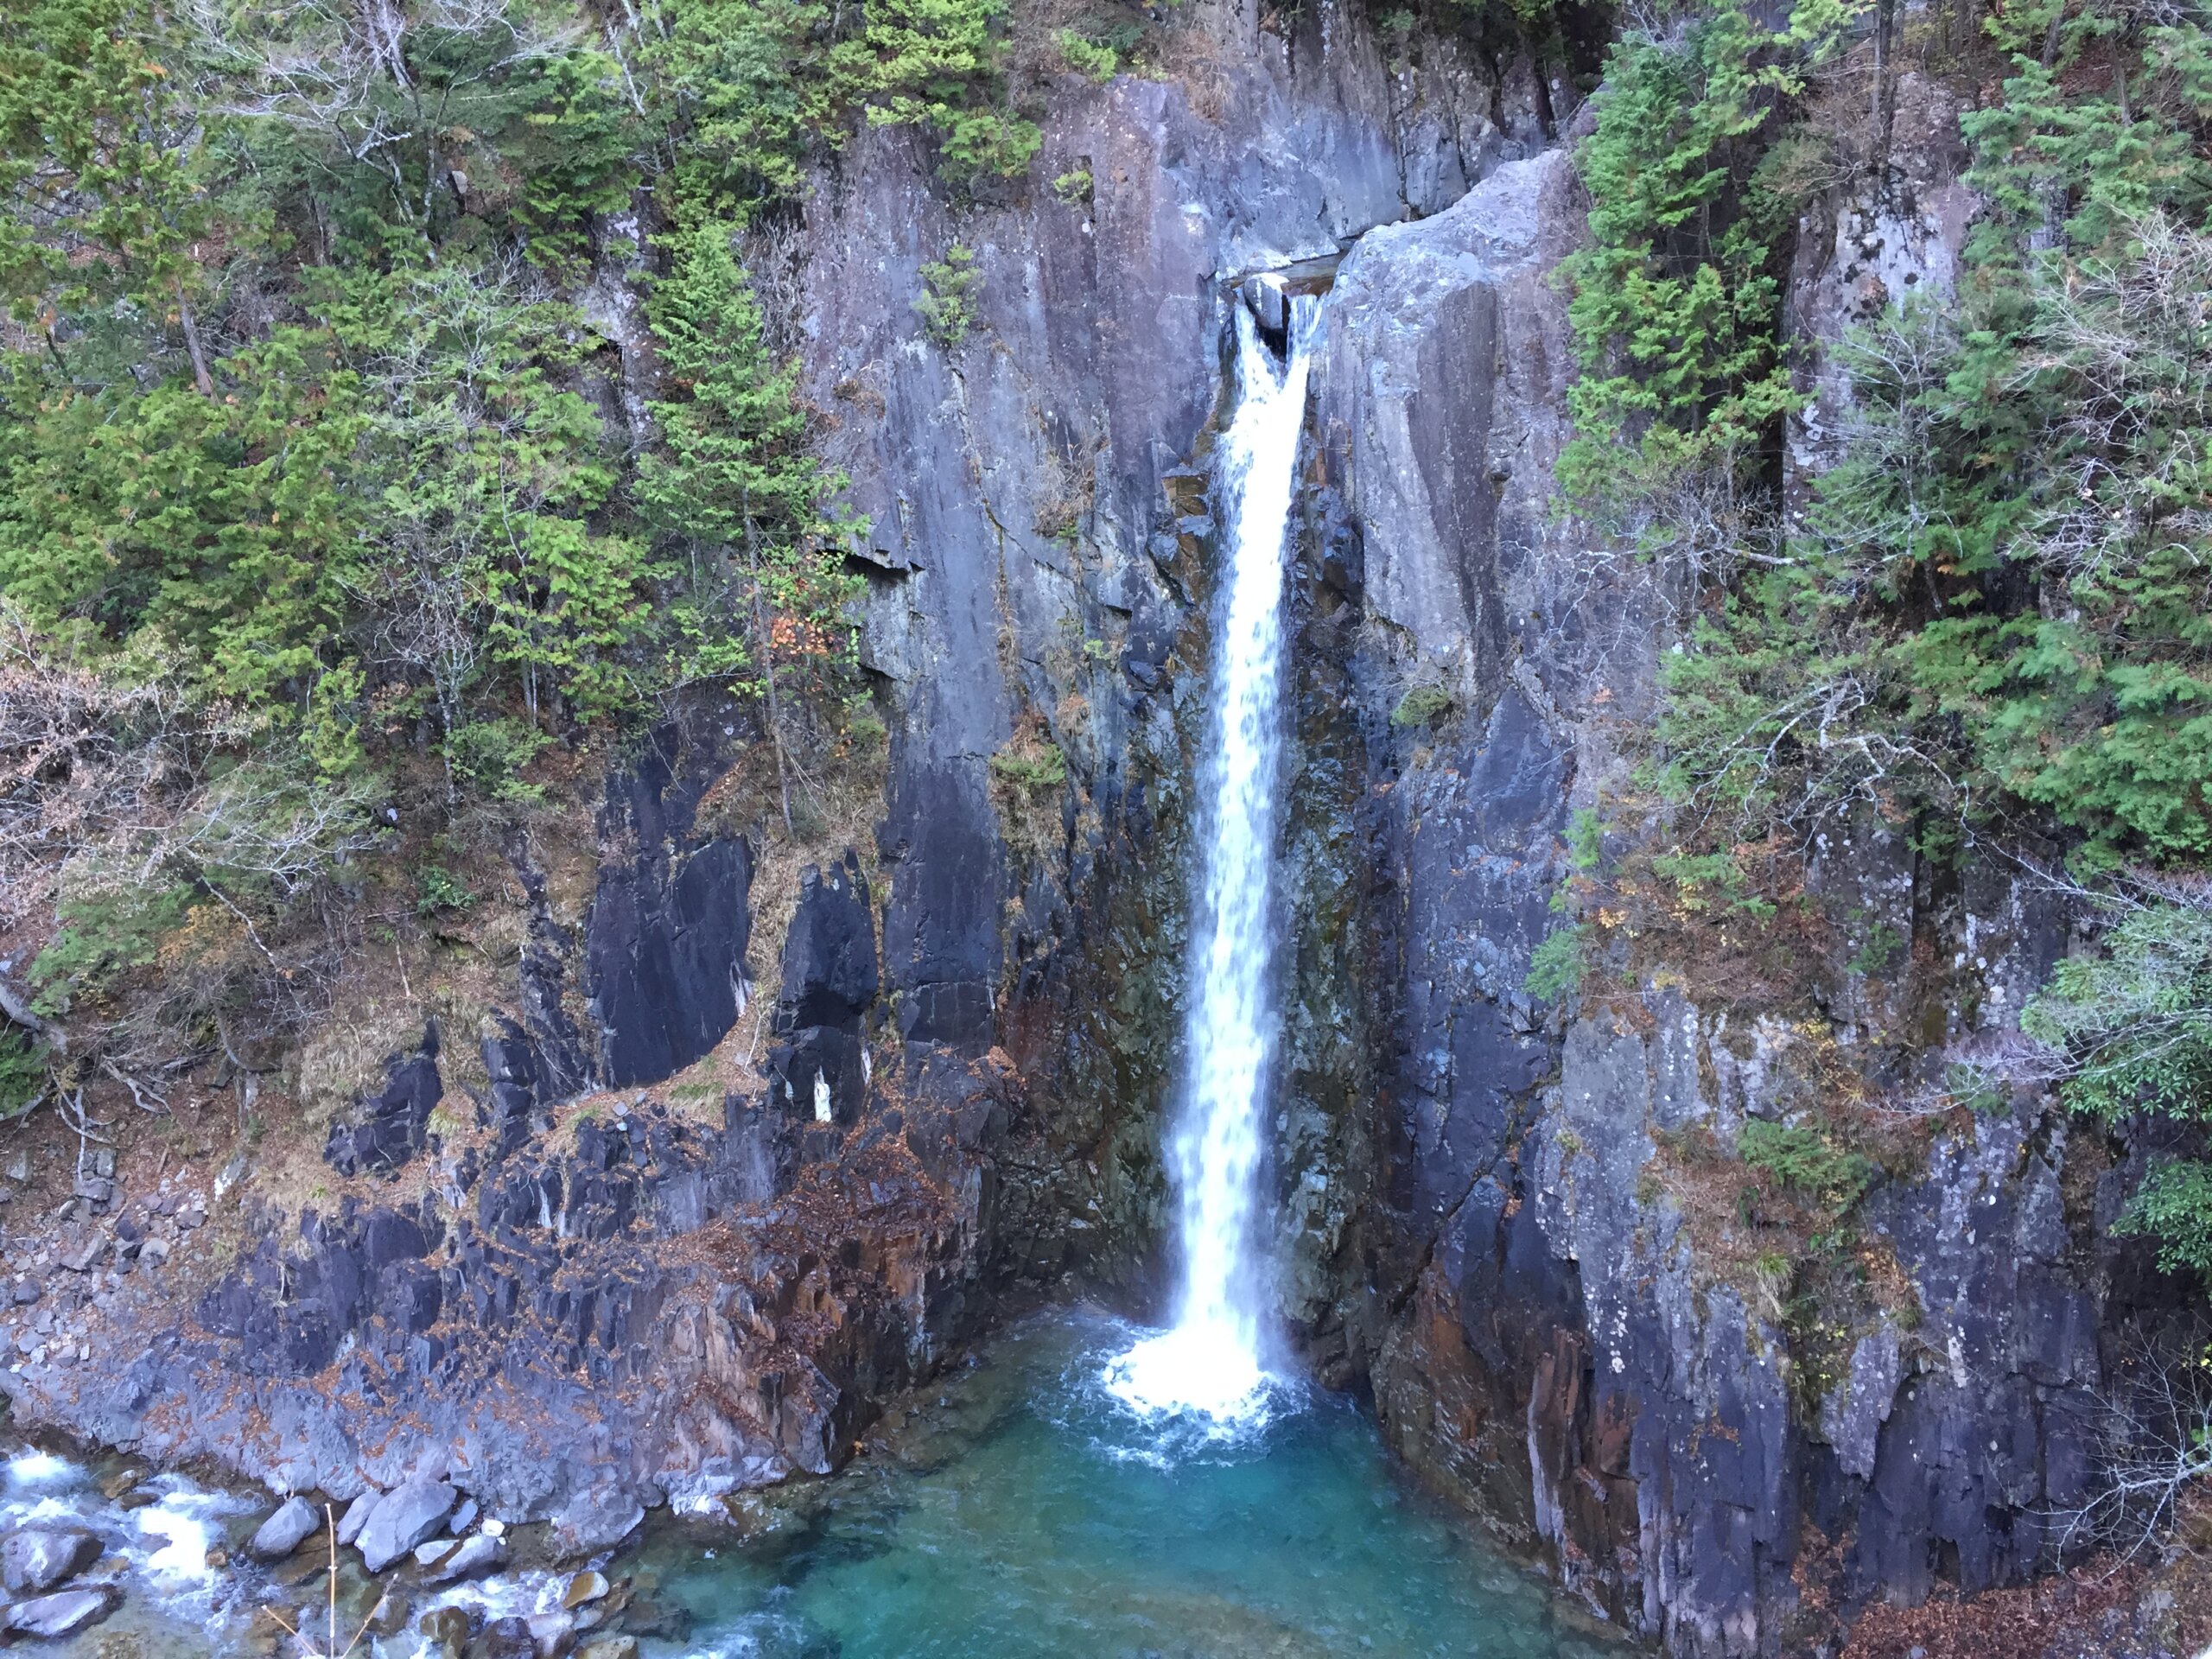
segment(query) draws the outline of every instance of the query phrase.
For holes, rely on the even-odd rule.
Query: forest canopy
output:
[[[789,767],[846,732],[857,694],[841,480],[817,461],[793,365],[779,359],[744,257],[747,234],[795,208],[809,173],[865,123],[916,128],[954,191],[982,191],[1027,166],[1038,137],[1010,93],[1002,0],[879,0],[863,11],[794,0],[662,0],[608,11],[556,0],[378,0],[370,3],[33,0],[0,38],[0,666],[8,682],[9,779],[0,824],[0,930],[16,946],[0,985],[19,1019],[0,1087],[20,1106],[66,1041],[70,1014],[137,982],[159,1013],[98,1039],[117,1053],[230,1046],[234,1024],[296,1020],[340,956],[364,882],[421,879],[424,909],[466,903],[455,847],[495,841],[543,792],[541,756],[636,730],[697,688],[751,707],[784,772],[781,816],[793,812]],[[617,342],[586,319],[578,298],[610,233],[639,261],[658,378],[644,410],[626,404]]]

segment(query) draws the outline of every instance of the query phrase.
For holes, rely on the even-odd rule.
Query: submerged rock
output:
[[[528,1619],[519,1615],[495,1620],[467,1647],[467,1659],[538,1659],[539,1647]]]
[[[411,1610],[411,1601],[404,1590],[395,1586],[387,1589],[376,1603],[367,1619],[365,1628],[369,1635],[378,1637],[396,1635],[405,1627]]]
[[[604,1575],[595,1571],[588,1570],[575,1574],[564,1591],[562,1604],[563,1610],[571,1610],[601,1599],[608,1593],[609,1583]]]

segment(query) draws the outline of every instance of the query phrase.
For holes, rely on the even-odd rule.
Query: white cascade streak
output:
[[[1203,781],[1203,875],[1191,949],[1185,1094],[1169,1149],[1176,1192],[1182,1279],[1174,1325],[1110,1363],[1104,1381],[1112,1392],[1141,1414],[1199,1414],[1226,1432],[1264,1420],[1271,1391],[1265,1360],[1268,1287],[1258,1231],[1266,1092],[1280,1020],[1274,994],[1271,912],[1280,751],[1283,569],[1318,301],[1294,302],[1287,361],[1279,367],[1243,306],[1237,307],[1239,399],[1219,451],[1218,480],[1230,556],[1214,653],[1210,728]]]

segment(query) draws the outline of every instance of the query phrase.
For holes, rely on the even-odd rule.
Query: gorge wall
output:
[[[1680,601],[1662,575],[1560,515],[1554,481],[1573,359],[1554,268],[1579,238],[1582,205],[1548,107],[1497,116],[1451,169],[1394,168],[1340,137],[1295,148],[1330,164],[1260,179],[1216,160],[1282,92],[1228,99],[1225,133],[1193,122],[1185,87],[1119,83],[1047,135],[1046,168],[1083,162],[1098,182],[1090,212],[981,213],[969,231],[987,272],[977,340],[944,361],[921,349],[889,365],[826,319],[893,312],[938,232],[912,173],[879,168],[823,221],[897,232],[879,290],[842,275],[812,338],[841,344],[816,381],[834,397],[874,378],[905,453],[847,452],[860,499],[904,539],[880,550],[871,640],[904,716],[894,765],[893,912],[963,929],[1027,1093],[999,1166],[1024,1215],[1006,1224],[1028,1270],[1140,1291],[1160,1230],[1157,1119],[1177,962],[1181,815],[1208,550],[1201,435],[1217,387],[1224,275],[1318,251],[1363,229],[1338,273],[1313,420],[1306,520],[1292,575],[1300,622],[1294,826],[1293,1084],[1275,1136],[1284,1313],[1325,1379],[1371,1389],[1388,1433],[1412,1462],[1624,1626],[1697,1655],[1807,1651],[1863,1603],[2015,1582],[2055,1566],[2056,1520],[2092,1481],[2110,1337],[2133,1305],[2168,1293],[2103,1233],[2127,1184],[2126,1149],[2082,1134],[2040,1093],[1933,1123],[1867,1205],[1866,1268],[1810,1322],[1746,1255],[1683,1146],[1730,1147],[1746,1117],[1779,1121],[1835,1084],[1838,1063],[1898,1094],[2003,1034],[2065,944],[2070,915],[2023,869],[1978,866],[1960,882],[1915,855],[1899,827],[1862,820],[1821,847],[1805,877],[1824,914],[1899,941],[1894,972],[1811,968],[1789,1000],[1729,981],[1725,942],[1691,939],[1638,969],[1633,993],[1563,1019],[1520,988],[1563,877],[1570,812],[1632,791],[1633,753]],[[1800,469],[1846,396],[1823,353],[1868,303],[1867,283],[1947,282],[1967,219],[1954,107],[1909,79],[1889,177],[1803,227],[1791,323],[1817,403],[1800,425]],[[1371,48],[1324,14],[1320,74],[1294,42],[1243,36],[1319,110],[1362,84]],[[1043,806],[995,782],[991,761],[1028,723],[1068,756],[1070,788]],[[1481,78],[1428,65],[1397,76],[1395,148],[1423,152],[1418,115]],[[1438,713],[1396,720],[1416,690]]]
[[[2158,1284],[2102,1236],[2126,1181],[2126,1156],[2033,1094],[1937,1124],[1866,1201],[1861,1269],[1810,1325],[1745,1250],[1710,1188],[1745,1121],[1783,1118],[1849,1071],[1901,1088],[2005,1030],[2068,939],[2065,909],[2004,868],[1945,876],[1872,817],[1821,847],[1804,878],[1825,912],[1900,941],[1894,971],[1811,969],[1802,998],[1745,985],[1716,935],[1658,941],[1615,992],[1562,1012],[1522,988],[1568,865],[1570,815],[1625,796],[1679,595],[1555,509],[1572,353],[1554,270],[1581,234],[1569,89],[1525,59],[1379,36],[1364,10],[1323,0],[1288,22],[1230,4],[1192,7],[1178,79],[1058,86],[1038,160],[1003,197],[955,203],[910,132],[862,130],[814,191],[772,301],[868,532],[864,657],[890,736],[875,842],[806,876],[777,974],[760,957],[755,849],[696,817],[727,760],[715,713],[663,730],[609,788],[588,918],[569,929],[540,903],[506,1023],[480,1034],[484,1097],[444,1118],[436,1033],[332,1137],[324,1198],[261,1192],[237,1208],[237,1259],[119,1274],[221,1191],[92,1215],[62,1330],[31,1300],[6,1316],[22,1363],[4,1384],[21,1419],[340,1498],[427,1473],[516,1518],[558,1516],[586,1542],[627,1529],[640,1509],[838,1465],[874,1408],[1016,1297],[1081,1287],[1139,1306],[1156,1288],[1165,1204],[1159,1120],[1173,1072],[1189,803],[1213,544],[1206,464],[1234,276],[1338,253],[1291,583],[1298,632],[1291,823],[1292,1063],[1273,1168],[1286,1322],[1325,1382],[1370,1391],[1388,1439],[1425,1478],[1627,1630],[1700,1657],[1814,1650],[1864,1601],[2013,1582],[2055,1562],[2051,1515],[2086,1491],[2113,1330]],[[1817,403],[1794,453],[1806,467],[1847,396],[1822,361],[1872,273],[1940,283],[1963,226],[1948,108],[1924,87],[1893,179],[1802,228],[1792,322]],[[638,402],[652,367],[626,291],[635,226],[608,226],[597,282]],[[912,303],[955,242],[982,273],[964,339],[933,341]],[[763,1082],[687,1109],[668,1080],[732,1042]]]

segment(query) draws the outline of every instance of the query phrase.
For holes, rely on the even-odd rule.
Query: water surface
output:
[[[1534,1579],[1475,1543],[1467,1520],[1442,1513],[1407,1486],[1366,1417],[1346,1402],[1316,1394],[1288,1399],[1241,1440],[1224,1442],[1205,1420],[1164,1427],[1131,1414],[1099,1381],[1105,1360],[1129,1345],[1130,1328],[1096,1316],[1054,1314],[1016,1329],[877,1436],[869,1454],[831,1481],[784,1491],[749,1507],[751,1541],[718,1547],[666,1540],[647,1552],[664,1589],[695,1620],[688,1641],[645,1643],[655,1657],[797,1659],[1090,1659],[1479,1656],[1485,1659],[1592,1659],[1623,1650],[1573,1631],[1567,1611]]]
[[[1385,1454],[1370,1420],[1346,1402],[1278,1380],[1232,1433],[1208,1414],[1141,1414],[1109,1391],[1104,1371],[1143,1332],[1092,1312],[1053,1312],[1013,1328],[888,1420],[841,1474],[741,1496],[728,1519],[655,1520],[645,1545],[607,1563],[609,1576],[633,1580],[645,1659],[1412,1659],[1432,1655],[1505,1659],[1624,1659],[1537,1580],[1483,1548],[1470,1522],[1423,1498]],[[222,1659],[270,1651],[253,1632],[255,1609],[287,1594],[239,1550],[268,1503],[161,1475],[118,1503],[101,1491],[123,1459],[84,1465],[29,1448],[0,1461],[0,1525],[86,1525],[108,1550],[87,1578],[118,1582],[127,1598],[112,1619],[70,1641],[40,1649],[59,1659]],[[356,1659],[438,1659],[416,1624],[427,1611],[458,1605],[477,1622],[528,1614],[556,1622],[568,1573],[537,1567],[413,1595],[409,1629],[355,1648]],[[340,1601],[341,1646],[377,1594],[348,1554]]]

